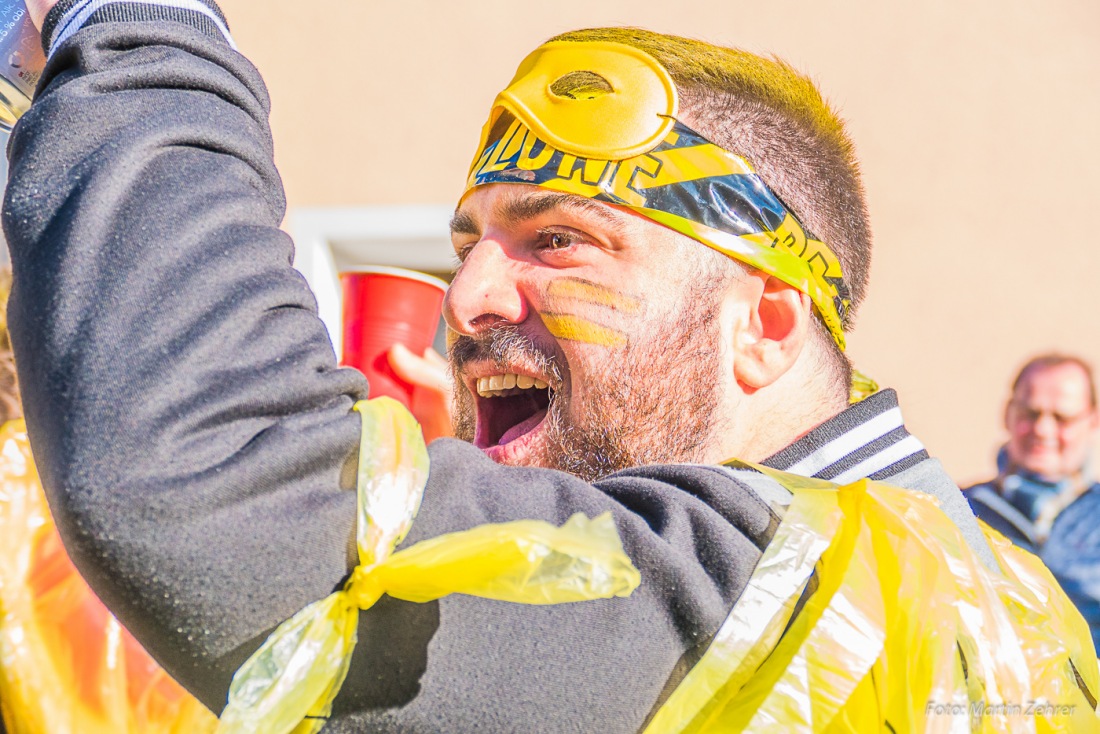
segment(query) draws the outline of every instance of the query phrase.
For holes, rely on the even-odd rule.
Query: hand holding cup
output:
[[[418,356],[400,343],[393,346],[388,353],[389,364],[398,377],[412,385],[411,411],[421,426],[427,443],[437,438],[453,436],[451,409],[453,394],[453,387],[446,359],[430,347],[422,356]]]
[[[428,440],[449,433],[449,392],[444,360],[436,354],[435,361],[425,355],[434,338],[439,323],[442,301],[447,285],[444,281],[419,272],[391,267],[371,267],[340,274],[343,296],[343,363],[360,369],[369,380],[371,397],[386,395],[398,400],[411,410],[421,423]],[[404,351],[394,349],[395,345],[404,346]]]

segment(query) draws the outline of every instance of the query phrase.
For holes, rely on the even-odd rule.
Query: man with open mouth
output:
[[[629,28],[569,33],[535,50],[493,105],[451,225],[459,266],[444,305],[455,386],[457,439],[433,441],[422,504],[401,547],[481,525],[531,519],[562,525],[576,513],[610,516],[642,583],[626,597],[531,607],[458,594],[422,604],[384,596],[358,618],[358,645],[333,708],[309,719],[326,731],[634,732],[653,722],[734,611],[765,592],[756,576],[793,496],[783,483],[732,458],[843,485],[869,476],[936,497],[964,553],[993,570],[998,563],[956,486],[905,427],[893,391],[869,389],[844,356],[845,333],[866,286],[871,237],[856,161],[843,126],[808,80],[783,63],[694,41]],[[234,44],[213,0],[33,0],[50,60],[36,102],[14,132],[4,222],[16,269],[10,320],[35,456],[72,556],[99,594],[165,668],[215,711],[223,710],[233,675],[277,626],[353,578],[356,521],[354,478],[363,423],[350,408],[369,394],[361,373],[339,368],[305,282],[290,266],[292,244],[278,228],[285,204],[272,158],[264,84]],[[818,585],[811,560],[799,609]]]

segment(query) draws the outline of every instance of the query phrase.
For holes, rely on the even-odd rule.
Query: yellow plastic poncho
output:
[[[1002,570],[988,571],[932,497],[865,479],[843,487],[755,466],[793,492],[793,500],[745,589],[709,649],[652,720],[645,734],[704,732],[864,733],[869,732],[1100,732],[1095,697],[1100,678],[1088,626],[1040,560],[983,526]]]

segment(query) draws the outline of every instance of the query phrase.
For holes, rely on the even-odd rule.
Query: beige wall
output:
[[[1000,434],[1000,415],[1008,381],[1019,363],[1037,349],[1075,350],[1100,363],[1100,342],[1092,317],[1099,306],[1100,246],[1091,217],[1100,207],[1100,42],[1100,4],[1090,0],[1042,3],[1004,0],[894,2],[847,0],[832,3],[699,1],[688,3],[558,0],[549,3],[346,0],[222,0],[238,43],[264,73],[271,88],[277,154],[292,207],[454,202],[488,105],[526,53],[555,31],[590,25],[638,25],[780,55],[811,74],[846,117],[862,158],[877,242],[871,289],[850,348],[859,368],[899,390],[910,426],[961,481],[987,474]]]

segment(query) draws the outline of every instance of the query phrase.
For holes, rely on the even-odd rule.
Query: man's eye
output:
[[[542,232],[541,243],[543,248],[549,250],[560,250],[565,249],[577,243],[579,239],[576,235],[568,232]]]

